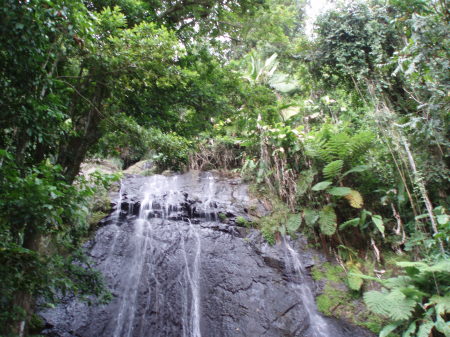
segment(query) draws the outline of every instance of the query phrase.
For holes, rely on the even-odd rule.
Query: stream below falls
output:
[[[67,295],[57,307],[39,311],[46,323],[43,335],[50,337],[281,337],[345,337],[372,336],[365,331],[340,321],[324,317],[317,312],[314,300],[315,286],[307,271],[320,256],[315,252],[306,249],[303,238],[295,240],[285,238],[274,246],[266,244],[258,231],[238,226],[235,221],[238,216],[248,217],[249,210],[264,211],[263,205],[248,195],[248,187],[236,178],[225,178],[209,172],[193,172],[178,175],[129,176],[122,181],[120,190],[115,197],[112,214],[101,221],[101,226],[85,248],[95,267],[102,272],[113,295],[112,301],[107,304],[90,306]],[[228,223],[219,222],[219,213],[226,215]]]

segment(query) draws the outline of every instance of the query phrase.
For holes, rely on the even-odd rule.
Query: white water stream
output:
[[[307,273],[301,261],[299,254],[289,245],[288,241],[284,237],[283,241],[286,249],[286,259],[298,278],[299,276],[298,293],[309,317],[311,329],[313,333],[313,337],[332,337],[327,323],[321,315],[317,312],[314,296],[307,279]]]
[[[156,224],[160,225],[173,214],[177,212],[177,200],[179,196],[177,188],[177,176],[170,177],[158,176],[153,176],[148,183],[142,186],[144,196],[140,204],[139,214],[134,223],[134,231],[130,240],[131,252],[133,258],[125,284],[127,285],[121,298],[113,337],[133,337],[134,323],[137,310],[136,304],[139,294],[139,282],[147,282],[145,278],[153,275],[143,275],[144,265],[149,265],[149,274],[153,270],[151,254],[147,254],[152,241],[152,226]],[[180,239],[180,244],[185,263],[185,288],[190,291],[190,296],[186,295],[183,311],[183,336],[190,337],[201,337],[200,322],[200,274],[201,240],[199,229],[188,219],[189,225],[188,232],[179,227]],[[203,201],[205,217],[209,220],[214,219],[210,206],[214,193],[214,177],[210,173],[205,177],[208,181]],[[195,240],[195,250],[193,258],[188,258],[189,253],[185,246],[185,239]],[[119,219],[122,196],[122,188],[119,194],[118,207],[114,215],[115,223]],[[145,309],[140,319],[145,319],[145,312],[151,304],[149,295]],[[160,282],[153,277],[156,285]]]

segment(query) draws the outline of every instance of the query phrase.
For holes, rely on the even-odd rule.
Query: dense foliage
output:
[[[27,1],[3,0],[0,9],[0,307],[0,334],[24,335],[29,328],[36,297],[45,303],[54,303],[62,292],[71,292],[89,299],[92,294],[105,301],[109,294],[79,249],[89,230],[87,216],[96,185],[106,186],[115,177],[79,175],[82,162],[90,158],[119,157],[126,168],[141,159],[152,159],[158,171],[191,169],[234,169],[255,185],[255,194],[272,202],[272,215],[255,222],[268,242],[273,244],[283,235],[301,232],[338,259],[348,272],[349,287],[358,293],[365,284],[362,267],[354,260],[371,254],[375,263],[383,265],[385,252],[393,251],[409,260],[426,261],[399,264],[408,274],[383,281],[384,292],[364,295],[369,308],[393,321],[380,335],[402,330],[407,335],[439,336],[448,333],[445,321],[449,314],[447,270],[450,223],[448,213],[449,159],[448,138],[450,74],[449,69],[449,12],[446,0],[349,1],[336,6],[318,18],[312,38],[305,35],[305,1],[283,0],[195,0],[191,1],[141,0],[33,0]],[[407,310],[378,306],[377,296],[406,305]],[[252,225],[245,219],[240,220],[245,227]]]

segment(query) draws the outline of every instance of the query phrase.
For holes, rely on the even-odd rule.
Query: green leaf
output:
[[[429,337],[430,334],[434,326],[434,322],[430,320],[428,320],[421,324],[417,333],[417,337]]]
[[[433,304],[437,305],[436,306],[436,311],[438,315],[443,315],[449,313],[450,313],[450,293],[443,296],[435,295],[430,298],[428,303],[427,306]]]
[[[444,225],[448,223],[449,222],[449,218],[447,214],[436,215],[437,220],[440,225]]]
[[[411,285],[406,286],[408,287],[404,287],[398,288],[406,297],[411,298],[412,298],[418,302],[422,302],[422,298],[429,295],[421,291],[415,287]]]
[[[416,323],[414,320],[409,326],[407,330],[402,334],[402,337],[409,337],[414,336],[414,334],[416,330]]]
[[[326,189],[333,183],[329,181],[323,181],[314,185],[312,188],[313,191],[321,191]]]
[[[319,218],[319,213],[317,210],[309,209],[305,209],[304,212],[305,223],[310,227],[313,227]]]
[[[317,172],[315,169],[308,169],[310,170],[305,170],[299,173],[299,177],[297,181],[297,194],[298,196],[302,196],[307,192],[311,185]]]
[[[426,263],[422,262],[401,261],[400,261],[395,263],[396,265],[403,268],[412,267],[416,268],[418,270],[427,268],[428,266]]]
[[[375,291],[369,291],[364,294],[364,300],[368,308],[373,312],[390,318],[396,321],[402,320],[406,320],[410,318],[414,309],[417,304],[417,302],[412,299],[407,298],[399,289],[394,289],[390,292],[384,291],[385,292]]]
[[[339,175],[341,171],[344,164],[343,160],[335,160],[326,165],[323,169],[323,174],[326,179],[332,179]]]
[[[412,278],[408,276],[402,276],[404,275],[396,277],[387,279],[381,282],[386,287],[390,289],[396,288],[407,287],[411,284],[412,280]]]
[[[343,174],[343,177],[351,173],[357,172],[361,172],[365,171],[370,167],[367,165],[359,165],[361,166],[357,166],[347,171]]]
[[[321,232],[326,235],[330,236],[334,234],[336,230],[337,224],[337,217],[335,212],[332,206],[328,205],[327,204],[319,213],[319,223]]]
[[[435,326],[438,331],[444,334],[444,336],[450,336],[450,323],[445,321],[439,314],[436,318]]]
[[[379,215],[373,215],[372,217],[372,221],[373,221],[377,228],[382,234],[384,237],[385,228],[383,224],[383,221],[381,216]]]
[[[289,233],[295,233],[299,228],[302,222],[302,219],[301,214],[293,214],[289,216],[287,220],[286,227]]]
[[[349,194],[349,193],[353,190],[347,187],[333,187],[326,192],[328,193],[335,196],[345,196]]]
[[[358,225],[360,221],[360,217],[352,219],[346,221],[339,226],[339,230],[343,230],[349,226],[353,226],[354,227]]]
[[[363,207],[364,201],[361,195],[358,191],[354,190],[351,190],[349,194],[345,195],[345,197],[348,201],[351,206],[355,208],[361,208]]]
[[[397,323],[393,323],[386,326],[380,331],[379,337],[385,337],[389,335],[392,332],[398,327],[401,325],[401,322],[395,322]]]
[[[359,291],[363,283],[363,279],[359,276],[357,275],[361,274],[361,271],[355,266],[354,266],[350,268],[349,271],[347,278],[348,284],[351,290]]]

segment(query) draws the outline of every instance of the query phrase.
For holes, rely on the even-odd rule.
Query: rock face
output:
[[[235,220],[238,215],[249,219],[247,206],[263,207],[248,197],[246,186],[237,179],[223,179],[210,173],[191,172],[183,175],[142,177],[130,176],[124,180],[115,201],[115,211],[103,221],[103,225],[86,247],[96,266],[104,275],[113,294],[113,300],[107,305],[89,306],[71,298],[65,298],[59,307],[40,312],[47,323],[44,336],[63,337],[249,337],[324,337],[369,336],[363,330],[325,318],[317,313],[313,299],[314,287],[306,271],[313,263],[312,253],[302,250],[303,240],[285,241],[272,247],[265,244],[257,231],[237,226]]]

